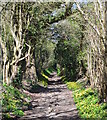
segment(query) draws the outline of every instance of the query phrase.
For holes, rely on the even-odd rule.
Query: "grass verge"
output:
[[[79,112],[79,116],[85,120],[88,119],[103,120],[107,120],[107,103],[100,103],[99,105],[99,100],[97,91],[92,89],[93,88],[82,88],[82,86],[75,82],[68,82],[67,85],[70,90],[73,90],[73,95],[74,101]]]
[[[5,83],[4,86],[4,92],[2,94],[2,114],[3,112],[2,116],[3,114],[3,119],[5,120],[12,119],[12,117],[20,117],[24,115],[24,113],[22,109],[22,108],[26,106],[27,109],[29,105],[30,104],[25,101],[25,98],[28,99],[29,99],[26,95],[21,93],[18,89],[13,87],[14,86],[9,85],[11,86],[7,86]]]

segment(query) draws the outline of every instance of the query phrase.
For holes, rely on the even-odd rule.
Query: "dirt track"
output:
[[[61,83],[60,78],[61,77],[58,77],[56,73],[53,73],[52,76],[54,77],[50,78],[49,79],[49,84],[47,89],[40,90],[40,92],[36,93],[27,93],[31,96],[32,100],[32,109],[27,111],[25,111],[25,116],[24,116],[18,120],[80,120],[78,116],[78,112],[74,103],[72,96],[72,92],[69,90],[67,88],[65,84]]]

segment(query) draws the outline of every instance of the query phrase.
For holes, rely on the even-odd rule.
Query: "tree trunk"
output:
[[[82,54],[83,50],[83,46],[84,34],[83,32],[85,31],[85,26],[83,25],[80,26],[82,31],[81,33],[80,46],[80,51]],[[81,59],[80,64],[80,70],[79,74],[81,78],[83,74],[84,76],[86,72],[86,68],[85,68],[83,63],[85,62]]]
[[[35,62],[35,58],[33,54],[34,53],[30,54],[28,58],[26,58],[26,65],[25,72],[23,76],[23,79],[27,80],[31,80],[33,82],[31,83],[36,83],[38,81],[37,70],[36,72]]]
[[[104,80],[102,84],[103,84],[102,88],[103,86],[103,90],[104,94],[103,92],[104,98],[104,102],[107,102],[107,0],[105,3],[105,46],[104,59],[104,79],[103,77]]]

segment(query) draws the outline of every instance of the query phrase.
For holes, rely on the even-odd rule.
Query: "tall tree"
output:
[[[106,34],[107,36],[106,29],[106,25],[105,18],[107,17],[106,13],[107,9],[106,6],[106,2],[103,2],[99,0],[98,1],[94,1],[94,7],[91,3],[87,5],[91,6],[90,10],[91,14],[88,11],[84,12],[80,6],[78,2],[76,2],[77,7],[80,12],[83,16],[84,20],[88,23],[88,28],[90,28],[91,34],[89,33],[90,38],[88,40],[91,38],[91,41],[88,42],[89,46],[88,47],[88,70],[90,78],[91,85],[94,86],[98,87],[99,93],[99,97],[100,95],[101,100],[106,101],[107,101],[107,83],[106,76],[107,72],[105,67],[107,63],[106,62]]]

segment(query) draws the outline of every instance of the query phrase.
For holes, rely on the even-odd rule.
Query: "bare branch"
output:
[[[77,6],[78,9],[83,16],[85,20],[86,21],[87,21],[90,26],[95,30],[99,37],[100,36],[101,38],[101,35],[99,31],[99,30],[96,25],[91,22],[90,21],[87,16],[81,8],[77,1],[75,0],[75,2]]]
[[[29,47],[28,51],[28,54],[21,58],[12,62],[10,65],[16,64],[21,61],[25,59],[30,55],[31,47],[31,46],[26,43],[25,44]]]

